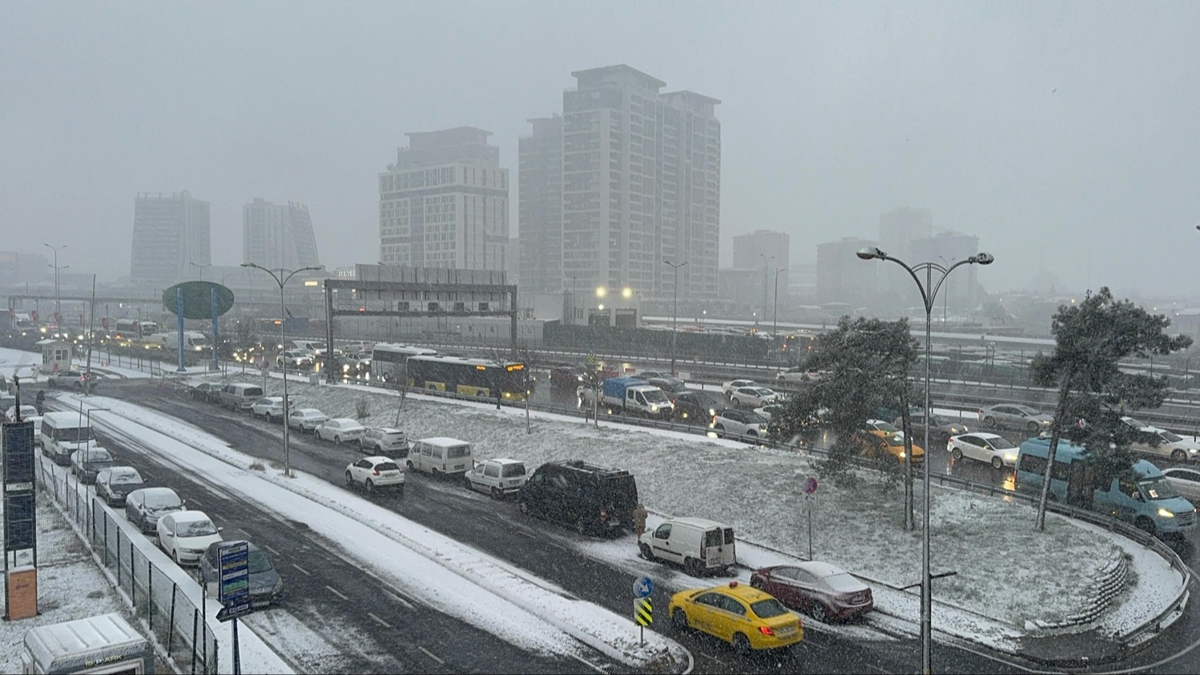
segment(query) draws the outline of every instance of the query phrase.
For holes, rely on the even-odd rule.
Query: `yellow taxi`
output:
[[[884,453],[892,455],[902,464],[905,457],[905,446],[903,433],[895,431],[890,431],[884,428],[868,427],[867,431],[871,437],[863,440],[862,454],[867,457],[877,457]],[[912,460],[913,464],[921,464],[924,460],[925,450],[914,442],[912,446],[913,455]]]
[[[729,643],[740,653],[748,653],[752,651],[788,647],[803,640],[803,627],[800,617],[787,609],[775,598],[764,591],[733,581],[726,585],[680,591],[672,596],[668,609],[674,629],[681,631],[690,628],[705,632]]]

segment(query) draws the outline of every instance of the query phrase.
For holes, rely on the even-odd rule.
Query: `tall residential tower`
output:
[[[190,265],[208,266],[211,262],[210,223],[210,206],[208,202],[194,199],[187,190],[180,193],[141,193],[136,196],[132,244],[131,276],[132,280],[168,285],[180,280],[190,278],[193,273]]]
[[[320,265],[315,237],[307,205],[290,202],[285,205],[279,205],[257,198],[251,203],[243,206],[243,262],[257,264],[270,269],[294,269]]]

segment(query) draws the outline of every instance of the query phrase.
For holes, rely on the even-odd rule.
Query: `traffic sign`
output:
[[[818,487],[818,483],[815,477],[811,477],[806,478],[802,485],[803,492],[807,495],[811,495],[815,493]]]
[[[654,586],[653,581],[647,576],[643,576],[635,581],[633,588],[635,597],[640,598],[647,598],[652,594]]]
[[[254,610],[249,600],[240,604],[232,605],[228,605],[219,610],[216,618],[222,622],[233,620],[250,613]]]
[[[634,614],[635,622],[640,626],[645,626],[649,625],[653,622],[652,613],[652,602],[650,598],[642,598],[634,600]]]
[[[220,545],[218,552],[218,566],[219,600],[225,606],[237,605],[249,599],[248,543],[243,541]]]

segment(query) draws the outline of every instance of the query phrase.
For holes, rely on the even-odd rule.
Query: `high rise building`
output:
[[[193,272],[191,265],[205,266],[211,264],[210,221],[210,206],[208,202],[192,198],[189,191],[178,193],[139,193],[136,199],[132,246],[131,279],[169,285],[183,279],[191,278]]]
[[[505,269],[509,237],[508,208],[508,171],[499,166],[499,149],[487,143],[491,132],[471,127],[460,127],[443,131],[408,133],[409,147],[398,148],[398,160],[379,176],[380,210],[380,262],[391,265],[501,271]]]
[[[934,236],[917,239],[911,242],[912,257],[915,262],[932,262],[948,267],[954,263],[969,258],[979,252],[978,237],[947,231]],[[974,309],[981,301],[981,290],[978,283],[978,265],[964,265],[948,277],[940,290],[937,300],[941,300],[943,315],[950,306],[962,309]]]
[[[562,257],[563,227],[562,218],[563,118],[557,114],[550,117],[527,120],[533,125],[532,135],[519,138],[518,153],[519,178],[518,199],[520,275],[522,291],[537,293],[557,292],[566,288]]]
[[[880,248],[888,254],[908,262],[912,255],[911,242],[917,239],[930,237],[932,233],[932,216],[929,210],[915,207],[904,207],[891,210],[880,215],[879,236]]]
[[[755,303],[764,313],[773,307],[776,284],[775,276],[778,271],[778,288],[782,289],[783,295],[787,296],[788,280],[790,237],[785,233],[767,230],[757,230],[750,234],[734,236],[732,240],[732,261],[734,269],[745,270],[755,270],[759,273],[760,281],[758,291],[753,297],[760,296],[761,300]]]
[[[858,238],[848,237],[836,241],[820,244],[817,248],[816,285],[817,301],[822,304],[840,303],[854,308],[870,304],[877,289],[876,279],[880,264],[867,264],[857,257],[857,251],[863,248],[876,246],[875,242]]]
[[[256,197],[253,202],[243,206],[243,262],[257,264],[270,269],[286,269],[291,270],[320,264],[316,242],[308,206],[290,201],[287,205],[275,204]]]
[[[528,192],[536,205],[527,212],[522,205],[521,248],[531,276],[522,275],[523,285],[550,290],[597,287],[630,288],[646,296],[672,297],[676,272],[664,260],[688,264],[678,270],[679,298],[716,298],[718,290],[717,274],[720,195],[720,125],[714,109],[719,100],[688,91],[660,92],[665,83],[625,65],[573,72],[578,86],[563,93],[563,117],[536,120],[522,156],[522,197]],[[552,147],[561,136],[561,175],[553,167],[558,160]],[[541,205],[561,203],[561,214]],[[561,219],[561,245],[554,241],[559,231],[557,219]],[[527,224],[535,236],[525,237]]]

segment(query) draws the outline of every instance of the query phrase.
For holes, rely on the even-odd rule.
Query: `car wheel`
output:
[[[1039,430],[1039,424],[1036,422],[1030,422],[1027,426],[1028,431],[1031,433],[1037,433]]]
[[[273,423],[274,421],[273,417],[269,412],[265,414],[265,420],[269,423]]]
[[[644,543],[639,543],[639,551],[642,558],[648,561],[654,562],[655,558],[652,551],[650,546]]]
[[[342,441],[340,435],[335,435],[334,437],[334,441],[335,445],[341,445]]]
[[[529,515],[530,512],[527,501],[521,501],[519,504],[519,508],[522,514]]]
[[[494,499],[498,500],[502,499],[502,494],[498,488],[493,487],[490,491],[490,496]]]
[[[1148,517],[1143,516],[1137,518],[1135,521],[1135,526],[1151,535],[1156,534],[1156,528],[1154,522]]]
[[[813,619],[821,623],[828,623],[828,612],[825,606],[819,602],[815,602],[810,611]]]
[[[410,472],[414,470],[415,469],[414,464],[411,460],[406,462],[406,466],[408,470]]]
[[[178,549],[172,551],[171,556],[173,560],[176,564],[181,566],[181,562],[178,553]]]
[[[1003,463],[1000,457],[993,457],[991,460],[991,464],[992,468],[998,470],[1003,467]]]
[[[575,528],[578,534],[582,535],[586,535],[587,530],[586,525],[583,519],[578,519],[575,524]]]
[[[961,449],[955,447],[951,452],[952,458],[956,461],[960,461],[963,456]]]
[[[372,480],[367,479],[365,483],[365,489],[368,494],[373,494],[375,487]]]
[[[77,391],[81,391],[82,390],[82,386],[79,382],[75,382],[73,386]]]
[[[1176,449],[1171,453],[1171,457],[1172,461],[1181,463],[1186,461],[1187,457],[1184,451],[1180,449]]]
[[[687,574],[694,577],[699,577],[702,575],[703,569],[699,560],[690,557],[685,559],[684,569]]]
[[[724,434],[724,426],[719,424],[714,427],[714,431],[715,431],[718,437],[722,437]]]
[[[433,468],[431,472],[434,478],[436,479],[440,478],[442,474],[441,473],[437,468]]]
[[[750,654],[751,648],[748,638],[743,633],[735,633],[732,640],[732,644],[735,651],[740,655],[745,656]]]
[[[351,472],[347,471],[345,474],[345,478],[347,487],[353,487],[353,478]]]
[[[996,422],[994,418],[990,416],[988,416],[983,419],[983,423],[986,427],[991,428],[995,428]]]
[[[689,622],[685,612],[682,608],[676,608],[672,614],[672,625],[675,630],[684,631],[690,628]]]

